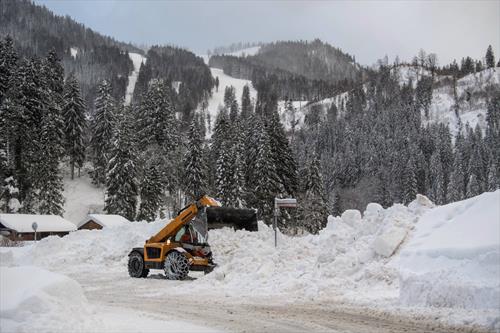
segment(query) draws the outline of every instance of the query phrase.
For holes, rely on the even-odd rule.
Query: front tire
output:
[[[183,280],[187,278],[189,271],[190,265],[187,257],[183,254],[177,251],[171,251],[167,256],[165,260],[164,267],[165,274],[168,280]]]
[[[149,269],[145,268],[143,256],[139,253],[138,252],[134,252],[129,255],[128,267],[128,271],[130,276],[136,278],[146,278],[149,272]]]

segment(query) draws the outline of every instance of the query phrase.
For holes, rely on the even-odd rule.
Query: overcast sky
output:
[[[140,44],[173,44],[188,48],[198,53],[205,53],[207,49],[240,41],[245,42],[308,39],[319,38],[355,56],[361,64],[370,65],[386,54],[392,60],[397,54],[402,59],[411,60],[421,47],[428,52],[436,52],[441,65],[468,55],[477,58],[483,58],[488,44],[493,45],[497,60],[500,53],[500,1],[359,1],[189,1],[77,0],[35,0],[36,3],[43,4],[56,13],[62,15],[68,14],[76,20],[99,32],[120,40]]]

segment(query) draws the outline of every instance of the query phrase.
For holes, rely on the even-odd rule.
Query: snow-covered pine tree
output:
[[[328,214],[327,204],[325,198],[325,194],[322,176],[320,169],[320,159],[316,151],[308,168],[305,192],[305,199],[303,203],[305,209],[304,224],[309,232],[316,233],[326,225]]]
[[[43,118],[41,126],[41,134],[39,140],[39,149],[40,155],[36,160],[36,175],[37,181],[34,182],[34,186],[39,190],[37,197],[38,201],[38,213],[45,214],[62,215],[64,202],[63,191],[63,182],[59,167],[59,161],[64,151],[60,140],[62,127],[59,127],[60,121],[60,116],[58,112],[55,108],[51,108]]]
[[[272,223],[274,204],[274,199],[280,189],[279,179],[273,160],[270,139],[266,130],[264,127],[258,127],[258,136],[256,158],[253,174],[253,179],[251,180],[254,190],[253,196],[255,199],[256,208],[258,208],[258,216],[268,224]]]
[[[490,164],[488,171],[487,190],[490,191],[494,191],[500,188],[500,184],[499,179],[497,173],[497,167],[494,161]]]
[[[13,41],[11,37],[7,36],[2,42],[0,39],[0,104],[1,106],[4,99],[4,97],[8,90],[12,87],[11,80],[15,74],[18,57],[14,49]]]
[[[110,152],[113,140],[113,133],[116,119],[115,110],[115,103],[111,94],[111,87],[108,81],[102,80],[98,87],[97,97],[95,103],[95,113],[91,122],[92,136],[90,144],[92,153],[92,159],[94,167],[92,178],[95,185],[106,184],[106,172],[109,160]]]
[[[248,85],[244,85],[241,100],[241,118],[244,119],[249,117],[252,112],[252,108],[250,94],[250,90]]]
[[[410,157],[407,162],[403,178],[403,200],[404,204],[408,204],[416,198],[417,188],[416,165],[413,156],[410,155]]]
[[[493,50],[491,45],[489,45],[487,49],[485,59],[487,68],[491,68],[495,67],[495,62]]]
[[[231,104],[230,111],[229,115],[231,123],[233,123],[237,121],[239,115],[238,114],[238,104],[236,100],[237,99],[234,99]]]
[[[442,205],[445,201],[444,194],[444,182],[443,169],[439,153],[440,152],[436,151],[431,155],[430,168],[430,197],[432,201],[438,205]]]
[[[185,176],[184,174],[185,192],[189,199],[194,200],[198,199],[199,197],[207,192],[207,182],[205,162],[203,154],[203,143],[198,124],[194,118],[189,129],[187,149],[184,158],[184,164]]]
[[[139,135],[142,146],[146,145],[157,144],[167,152],[170,152],[178,146],[179,142],[178,123],[175,117],[175,109],[172,100],[172,90],[164,80],[158,79],[152,82],[146,94],[142,99],[142,103],[139,108],[140,117],[139,128]]]
[[[282,124],[281,124],[277,110],[278,109],[274,109],[271,114],[266,127],[270,141],[273,160],[280,183],[288,195],[292,195],[298,190],[297,170],[297,166],[291,149]]]
[[[140,200],[141,200],[137,217],[138,222],[144,220],[149,222],[154,220],[159,216],[164,194],[164,187],[160,170],[159,169],[158,161],[153,159],[154,160],[150,160],[144,170],[140,185]]]
[[[465,192],[465,175],[463,172],[461,151],[457,148],[456,150],[454,158],[453,168],[452,172],[450,176],[450,182],[448,188],[448,201],[452,202],[463,200],[465,196],[464,190]]]
[[[233,123],[232,128],[234,134],[232,148],[232,166],[231,168],[233,172],[231,200],[231,206],[241,208],[246,206],[246,200],[245,202],[246,192],[245,175],[246,171],[245,166],[245,145],[243,141],[244,137],[240,134],[244,133],[242,128],[239,120],[237,120]]]
[[[81,97],[78,83],[74,75],[70,75],[67,79],[64,89],[64,101],[63,112],[65,139],[66,154],[70,157],[71,179],[74,179],[74,173],[75,165],[79,168],[81,168],[83,164],[85,156],[84,136],[84,132],[86,124],[85,113],[85,105],[83,100]]]
[[[109,214],[118,214],[123,216],[130,220],[134,220],[136,213],[137,198],[138,192],[137,169],[136,161],[137,151],[135,147],[136,141],[135,134],[131,112],[126,106],[118,115],[118,123],[115,130],[114,137],[107,168],[106,181],[106,197],[104,210]]]
[[[224,105],[225,109],[229,111],[230,110],[233,103],[236,100],[235,95],[235,88],[232,86],[227,86],[225,87],[224,96]]]

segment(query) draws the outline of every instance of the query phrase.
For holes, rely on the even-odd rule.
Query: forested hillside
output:
[[[317,100],[330,96],[351,86],[353,82],[360,79],[363,71],[355,62],[353,57],[319,40],[311,42],[296,41],[292,42],[279,42],[262,45],[258,53],[254,55],[243,57],[237,57],[229,55],[214,55],[210,57],[209,66],[223,69],[226,74],[239,78],[251,80],[258,91],[262,91],[272,89],[279,99],[291,98],[295,100]]]
[[[128,56],[127,51],[142,53],[139,49],[129,44],[123,43],[95,32],[67,16],[63,17],[54,14],[44,7],[36,5],[28,0],[1,0],[0,5],[0,39],[9,36],[13,39],[15,49],[20,55],[28,57],[37,56],[46,56],[52,49],[60,60],[67,74],[74,73],[81,86],[83,97],[92,112],[97,83],[104,78],[108,79],[112,84],[113,89],[112,93],[115,98],[124,98],[129,73],[133,68],[132,62]]]
[[[198,104],[209,95],[210,95],[214,82],[209,69],[204,62],[202,58],[197,56],[191,52],[181,48],[168,46],[152,46],[147,53],[147,62],[141,66],[134,93],[134,100],[140,101],[141,97],[147,90],[149,82],[154,79],[161,79],[177,92],[173,96],[177,105],[177,111],[182,113],[183,119],[189,123],[190,119],[194,116],[194,111]]]

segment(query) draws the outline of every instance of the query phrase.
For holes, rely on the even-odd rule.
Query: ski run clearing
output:
[[[407,206],[398,204],[386,209],[375,203],[369,204],[364,212],[349,209],[339,217],[329,217],[327,226],[317,235],[291,237],[280,234],[275,248],[272,228],[260,223],[258,232],[236,231],[225,228],[210,231],[210,241],[218,267],[209,275],[193,272],[187,281],[166,281],[161,271],[151,271],[147,279],[129,278],[126,266],[130,249],[140,245],[169,221],[161,220],[152,223],[138,222],[97,230],[84,230],[73,232],[62,238],[51,236],[36,243],[16,248],[0,248],[0,331],[5,332],[76,332],[131,331],[154,332],[269,331],[404,332],[500,331],[500,189],[459,202],[437,207],[422,195]]]
[[[130,52],[128,57],[132,60],[133,64],[133,70],[128,78],[128,84],[126,89],[125,100],[125,105],[130,105],[133,95],[136,83],[138,78],[141,65],[146,62],[146,58],[140,54]]]

